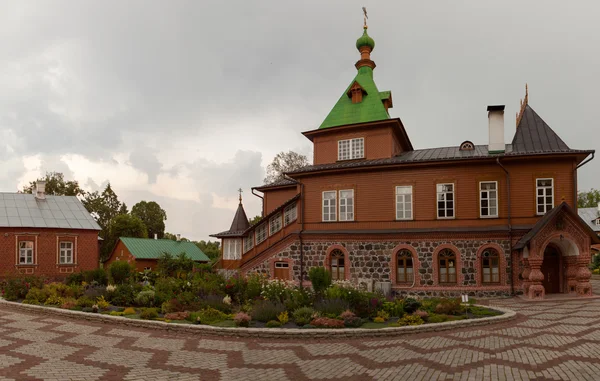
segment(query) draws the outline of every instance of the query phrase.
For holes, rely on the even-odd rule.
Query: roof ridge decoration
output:
[[[525,87],[525,98],[520,100],[520,111],[516,113],[516,127],[518,128],[519,125],[524,114],[526,107],[528,104],[528,85],[526,82]]]

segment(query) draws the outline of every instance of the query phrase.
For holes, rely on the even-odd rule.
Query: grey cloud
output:
[[[156,156],[150,148],[138,145],[132,153],[130,154],[129,161],[133,167],[147,174],[148,176],[148,182],[151,184],[156,183],[157,177],[161,170],[162,164],[158,160]]]

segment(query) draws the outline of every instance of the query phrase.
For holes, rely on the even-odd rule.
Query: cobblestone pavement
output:
[[[322,340],[286,341],[277,340],[194,337],[157,330],[149,330],[23,313],[3,306],[0,310],[0,380],[253,380],[318,380],[323,379],[356,380],[600,380],[600,299],[567,301],[525,302],[519,299],[494,300],[492,304],[514,309],[519,313],[516,320],[494,325],[434,333],[415,334],[390,338],[351,340]],[[600,290],[600,281],[595,281],[596,290]]]

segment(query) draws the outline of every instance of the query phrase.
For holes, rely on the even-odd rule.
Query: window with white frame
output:
[[[455,216],[454,209],[455,211],[454,200],[454,184],[450,183],[446,183],[444,184],[437,184],[437,214],[438,218],[454,218]]]
[[[292,204],[287,206],[284,210],[284,226],[286,226],[292,222],[297,219],[297,205],[298,204],[294,203]]]
[[[537,209],[536,211],[538,215],[542,215],[546,213],[552,209],[554,204],[553,179],[551,178],[544,178],[540,179],[536,179],[537,199]]]
[[[355,139],[338,140],[338,160],[344,160],[357,159],[364,158],[364,138],[353,138]]]
[[[339,190],[339,221],[354,221],[354,190]]]
[[[282,226],[282,214],[278,212],[275,216],[271,217],[269,221],[269,225],[270,235],[272,235],[276,233],[281,230]]]
[[[261,243],[266,240],[267,236],[267,225],[265,222],[256,228],[255,233],[255,244],[257,245]]]
[[[337,220],[336,216],[337,192],[335,191],[325,191],[322,195],[322,220],[325,222],[335,221]]]
[[[60,248],[59,253],[59,263],[62,264],[72,264],[73,262],[73,243],[64,241],[59,243]]]
[[[396,219],[401,220],[408,220],[412,219],[412,203],[412,194],[413,186],[396,186]]]
[[[244,237],[243,244],[244,253],[248,252],[249,250],[253,248],[254,244],[254,234],[250,234],[246,237]]]
[[[595,222],[596,225],[600,226],[600,217],[596,219]]]
[[[19,264],[33,264],[34,262],[34,242],[32,241],[22,241],[20,242],[19,243]]]
[[[480,216],[484,218],[489,217],[498,217],[498,195],[497,188],[498,186],[496,181],[491,181],[487,182],[480,182]]]
[[[223,259],[228,260],[236,260],[241,258],[241,240],[236,238],[234,239],[225,239],[224,244]]]

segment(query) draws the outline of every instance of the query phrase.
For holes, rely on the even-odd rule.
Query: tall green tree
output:
[[[47,172],[44,178],[39,178],[35,181],[31,181],[28,186],[23,187],[23,193],[27,193],[31,194],[35,188],[37,181],[46,181],[45,192],[47,195],[66,196],[84,196],[85,192],[80,187],[77,181],[66,181],[62,172]]]
[[[177,240],[177,235],[172,233],[167,232],[165,233],[164,234],[163,239],[167,239],[175,241]],[[190,240],[184,237],[180,237],[180,241],[190,241]]]
[[[141,219],[148,229],[148,236],[152,239],[156,233],[161,240],[165,233],[165,221],[167,218],[166,212],[161,208],[159,204],[153,201],[148,202],[142,201],[134,205],[131,210],[131,214]]]
[[[253,225],[259,222],[263,218],[259,215],[256,216],[248,219],[250,225]]]
[[[111,220],[107,236],[103,244],[103,248],[101,254],[101,260],[103,261],[107,259],[120,237],[148,238],[147,229],[142,220],[135,216],[128,214],[122,214],[116,216]]]
[[[219,257],[220,253],[220,242],[218,241],[206,241],[202,240],[198,242],[194,242],[198,248],[204,252],[211,260],[213,260]]]
[[[286,152],[281,152],[275,156],[271,164],[267,165],[267,175],[263,181],[266,185],[284,178],[284,173],[299,169],[310,164],[309,163],[308,158],[304,155],[291,151]]]
[[[578,192],[577,203],[579,208],[586,208],[597,207],[600,200],[600,191],[593,188],[589,191],[582,191]]]

